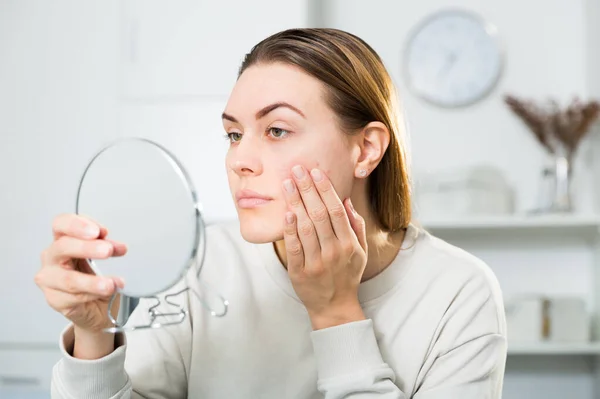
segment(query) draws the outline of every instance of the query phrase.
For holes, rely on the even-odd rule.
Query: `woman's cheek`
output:
[[[308,173],[314,168],[321,168],[321,163],[317,160],[302,158],[293,158],[282,163],[278,168],[278,174],[281,178],[281,182],[285,181],[284,180],[292,177],[292,168],[297,165],[302,165],[306,169]],[[329,169],[321,169],[328,176],[330,172]]]
[[[331,172],[335,170],[336,166],[335,164],[341,160],[332,158],[332,154],[326,150],[323,146],[315,143],[310,143],[310,145],[302,145],[305,143],[296,143],[295,141],[294,146],[278,147],[275,153],[269,154],[270,161],[275,167],[271,170],[275,170],[280,179],[281,184],[284,180],[292,177],[292,168],[297,165],[302,165],[309,173],[312,168],[318,168],[327,176],[331,176]]]

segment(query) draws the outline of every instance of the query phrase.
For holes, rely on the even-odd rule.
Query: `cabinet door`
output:
[[[117,24],[119,9],[117,0],[98,2],[48,2],[44,0],[30,0],[21,2],[0,2],[0,120],[0,345],[43,343],[56,344],[61,330],[68,323],[64,317],[50,308],[40,290],[34,282],[34,276],[41,266],[40,254],[52,241],[51,220],[61,212],[74,213],[78,182],[94,152],[117,137],[116,90],[118,56],[114,48],[118,38]],[[0,352],[0,363],[5,359]]]
[[[245,54],[257,43],[271,34],[288,28],[309,26],[309,0],[256,0],[250,1],[228,0],[213,1],[201,0],[172,0],[168,2],[153,0],[127,0],[123,9],[122,50],[122,93],[125,98],[166,99],[204,96],[221,98],[228,95],[236,80],[237,72]]]
[[[49,398],[50,392],[52,369],[59,359],[61,355],[58,349],[0,349],[0,398],[23,399]]]
[[[202,207],[204,219],[208,223],[236,219],[237,215],[228,185],[225,157],[229,145],[226,140],[220,116],[225,106],[225,101],[195,101],[182,103],[164,104],[124,104],[121,111],[121,127],[125,136],[143,137],[155,141],[164,146],[177,158],[186,170],[197,191],[197,197]]]

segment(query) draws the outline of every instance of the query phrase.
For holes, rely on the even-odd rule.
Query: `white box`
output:
[[[528,343],[536,343],[541,342],[545,339],[544,334],[544,298],[540,296],[533,296],[514,299],[505,305],[507,328],[507,336],[509,343],[513,344]]]
[[[571,343],[586,342],[590,341],[590,317],[587,311],[585,302],[582,298],[574,297],[555,297],[550,300],[549,315],[550,322],[549,333],[549,341],[556,342],[567,342]]]
[[[514,213],[514,196],[511,188],[506,181],[502,172],[490,166],[484,165],[423,174],[416,179],[415,196],[416,211],[420,217],[428,219],[455,218],[474,215],[505,215]]]

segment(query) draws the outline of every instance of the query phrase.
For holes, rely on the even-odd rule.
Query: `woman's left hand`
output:
[[[294,178],[284,181],[284,190],[290,211],[286,213],[284,235],[287,260],[287,270],[296,293],[305,306],[315,330],[365,319],[358,297],[358,289],[367,261],[367,245],[364,219],[356,213],[349,199],[341,201],[329,179],[320,170],[314,169],[309,174],[303,166],[296,166],[292,169]]]

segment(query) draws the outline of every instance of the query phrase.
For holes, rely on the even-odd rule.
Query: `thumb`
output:
[[[359,215],[355,210],[351,201],[349,197],[344,203],[345,208],[348,215],[351,226],[358,240],[360,245],[366,253],[367,251],[366,230],[364,218]]]

